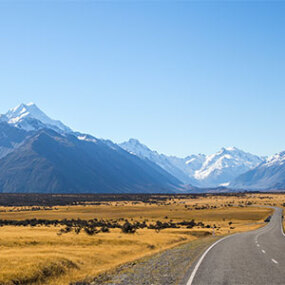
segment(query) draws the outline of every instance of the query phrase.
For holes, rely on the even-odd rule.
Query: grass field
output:
[[[236,232],[252,230],[264,225],[264,219],[272,213],[272,209],[258,207],[254,205],[272,205],[282,206],[285,200],[283,195],[265,194],[249,194],[241,196],[222,196],[208,195],[193,199],[172,199],[150,203],[122,201],[118,202],[104,202],[99,205],[55,206],[47,210],[28,207],[0,207],[0,214],[1,220],[49,219],[53,220],[74,219],[90,220],[96,218],[123,223],[126,219],[132,223],[145,221],[147,225],[153,224],[157,221],[177,223],[194,219],[197,222],[202,222],[204,226],[169,228],[158,230],[146,228],[138,229],[132,234],[123,233],[120,228],[111,228],[109,232],[89,235],[82,231],[78,234],[73,231],[66,233],[60,233],[61,225],[53,226],[4,226],[0,228],[0,284],[67,284],[80,280],[91,280],[97,275],[117,266],[186,242],[190,242],[211,235],[215,226],[215,235],[223,235]]]

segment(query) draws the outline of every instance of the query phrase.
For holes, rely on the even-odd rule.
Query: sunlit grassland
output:
[[[253,205],[280,204],[283,197],[272,195],[273,199],[260,196],[256,194],[243,197],[210,196],[197,199],[185,200],[174,199],[164,202],[153,204],[139,202],[135,203],[129,202],[111,202],[100,205],[68,206],[55,207],[51,210],[29,211],[29,207],[1,207],[0,218],[5,219],[20,220],[33,218],[54,219],[92,219],[96,218],[108,220],[125,219],[132,221],[141,221],[145,220],[149,223],[172,220],[176,222],[194,220],[211,226],[211,228],[195,227],[191,229],[184,227],[173,229],[166,229],[158,231],[151,229],[139,229],[133,234],[123,234],[120,229],[111,229],[109,233],[101,233],[91,236],[81,231],[78,235],[74,232],[58,235],[60,227],[47,226],[25,227],[5,226],[0,229],[0,284],[15,284],[17,280],[22,284],[67,284],[79,280],[90,280],[100,273],[113,269],[117,266],[180,244],[198,239],[211,234],[215,225],[215,235],[222,235],[235,232],[252,230],[264,225],[263,220],[272,213],[271,209],[258,207]],[[245,206],[249,201],[252,206]]]
[[[73,232],[65,235],[58,236],[56,227],[47,228],[45,227],[26,228],[22,227],[17,228],[8,226],[1,229],[0,250],[1,250],[0,261],[0,282],[4,283],[8,280],[31,280],[30,282],[39,278],[46,279],[47,277],[43,271],[48,270],[54,263],[63,268],[54,274],[54,277],[60,277],[53,280],[54,284],[68,284],[68,282],[73,280],[84,279],[88,276],[92,277],[101,272],[109,269],[115,266],[161,250],[182,242],[194,240],[194,236],[185,234],[181,234],[174,232],[170,233],[166,230],[159,233],[152,231],[143,229],[134,234],[122,234],[117,228],[109,233],[100,233],[94,236],[89,236],[84,233],[77,235]]]

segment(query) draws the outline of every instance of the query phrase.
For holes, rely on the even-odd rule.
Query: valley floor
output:
[[[35,206],[0,207],[0,273],[0,284],[68,284],[83,281],[89,283],[99,284],[105,278],[112,284],[112,271],[116,273],[115,284],[127,284],[136,278],[148,278],[154,284],[160,284],[155,281],[168,276],[173,282],[168,284],[176,284],[181,275],[175,265],[181,263],[180,269],[189,266],[195,255],[200,251],[210,242],[216,238],[212,236],[214,230],[215,236],[256,229],[264,225],[264,220],[272,213],[272,209],[258,207],[254,205],[273,205],[281,206],[285,200],[285,196],[273,194],[240,194],[230,196],[226,195],[174,196],[164,198],[156,196],[146,201],[114,201],[67,206],[53,206],[49,207]],[[92,228],[83,225],[79,233],[77,233],[78,223],[82,224],[86,221],[95,219],[109,225],[109,229],[103,231],[101,226],[96,225],[96,231]],[[121,228],[127,221],[129,226],[142,225],[130,233],[124,233]],[[46,221],[59,221],[59,223],[48,225]],[[150,267],[154,268],[149,275],[144,274]],[[20,222],[26,225],[16,225]],[[72,226],[67,226],[70,221]]]

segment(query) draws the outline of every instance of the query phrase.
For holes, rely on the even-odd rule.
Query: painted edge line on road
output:
[[[283,224],[283,210],[282,208],[281,215],[281,232],[283,236],[285,236]]]
[[[235,235],[229,235],[231,236],[227,236],[221,239],[220,239],[210,246],[203,254],[200,258],[191,274],[189,279],[186,285],[192,285],[192,283],[197,272],[203,260],[210,250],[219,243],[224,240],[233,236]]]
[[[192,285],[193,281],[198,270],[202,262],[211,249],[219,243],[224,240],[231,237],[236,235],[237,234],[233,234],[225,237],[217,241],[208,248],[203,254],[200,258],[191,274],[189,279],[186,285]],[[282,219],[281,226],[281,231],[283,235],[284,237],[285,235],[283,227],[283,221]],[[266,226],[261,228],[261,234],[264,230],[264,229]],[[260,230],[259,228],[257,231]],[[276,211],[276,208],[275,209]],[[283,211],[282,212],[283,214]]]
[[[283,227],[283,221],[282,219],[281,226],[281,232],[284,237],[285,235]]]

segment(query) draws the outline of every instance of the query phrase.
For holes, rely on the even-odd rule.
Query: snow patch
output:
[[[79,135],[81,136],[77,136],[78,140],[86,141],[95,143],[98,141],[94,138],[88,137],[88,135]]]

